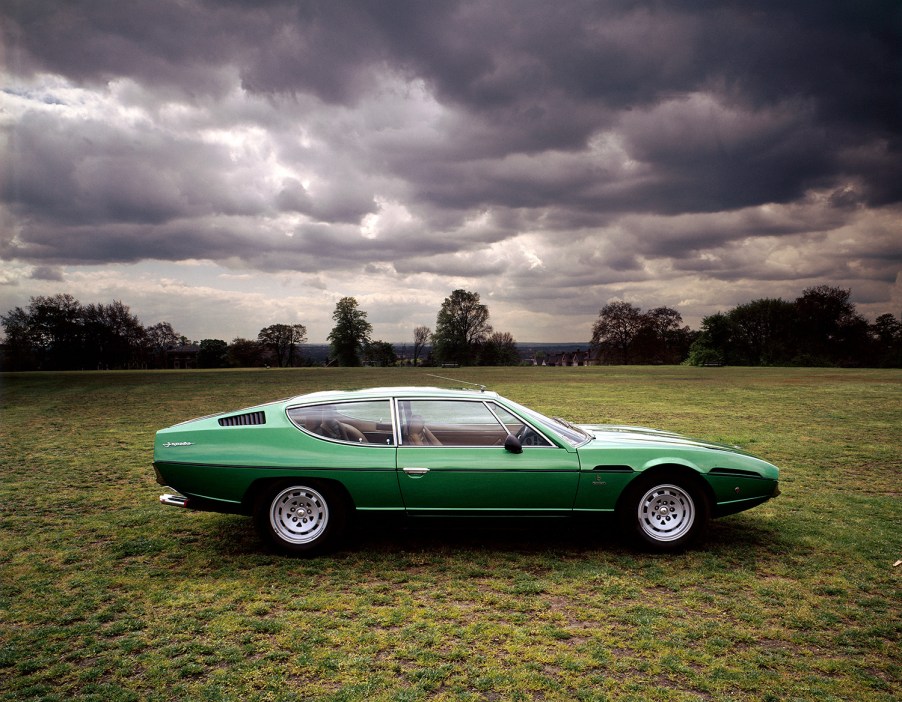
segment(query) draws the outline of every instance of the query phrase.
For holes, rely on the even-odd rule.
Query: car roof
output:
[[[414,398],[418,397],[448,399],[496,399],[500,396],[495,392],[476,389],[452,389],[424,386],[399,386],[395,387],[380,387],[352,390],[340,390],[322,391],[296,396],[288,400],[289,403],[301,403],[335,401],[346,401],[372,399],[382,399],[391,397],[406,398]]]

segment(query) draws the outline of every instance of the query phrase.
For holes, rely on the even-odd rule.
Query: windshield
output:
[[[506,400],[510,407],[522,415],[529,418],[532,422],[543,428],[551,431],[564,439],[572,446],[579,446],[592,438],[588,433],[564,420],[559,418],[551,418],[544,415],[510,400]]]

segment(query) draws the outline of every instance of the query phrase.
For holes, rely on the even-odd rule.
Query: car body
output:
[[[401,514],[408,516],[522,516],[567,517],[583,514],[614,514],[625,532],[637,542],[660,552],[682,548],[702,533],[709,519],[749,509],[778,495],[778,468],[733,446],[720,445],[648,428],[605,425],[573,425],[559,418],[550,418],[492,392],[421,387],[398,387],[319,392],[181,423],[156,432],[153,464],[158,482],[179,492],[159,498],[165,504],[197,509],[253,515],[261,532],[285,553],[313,555],[336,543],[349,517],[356,513]]]

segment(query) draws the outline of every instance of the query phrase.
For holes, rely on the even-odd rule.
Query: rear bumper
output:
[[[180,494],[167,493],[160,495],[159,499],[160,503],[164,505],[183,508],[196,511],[205,511],[232,514],[251,515],[250,509],[242,503],[220,501],[198,496],[184,496]]]

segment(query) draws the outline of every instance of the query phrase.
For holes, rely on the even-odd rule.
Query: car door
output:
[[[524,447],[521,454],[504,449],[504,441],[511,431],[510,423],[524,425],[521,420],[498,417],[504,410],[493,403],[479,400],[435,399],[404,399],[397,401],[402,440],[397,451],[398,477],[406,510],[412,514],[447,513],[564,513],[572,510],[579,478],[579,462],[577,454],[542,439]]]

